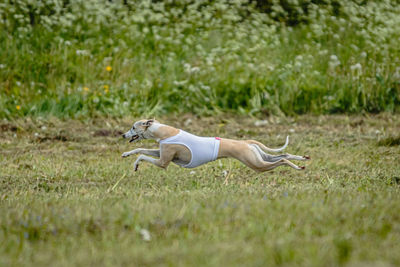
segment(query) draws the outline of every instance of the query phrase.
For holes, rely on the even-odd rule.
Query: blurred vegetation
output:
[[[35,1],[17,0],[0,2],[0,117],[7,118],[28,115],[52,115],[63,117],[140,115],[190,112],[203,115],[226,111],[252,115],[273,114],[325,113],[398,111],[400,104],[400,1],[289,0],[251,1],[205,1],[113,1],[55,0]]]

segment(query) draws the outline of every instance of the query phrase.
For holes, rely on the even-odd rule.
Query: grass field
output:
[[[87,0],[54,0],[36,1],[14,0],[0,2],[0,266],[275,266],[400,266],[400,9],[399,0],[371,1],[347,0],[119,0],[109,1]],[[256,139],[271,147],[282,145],[287,134],[292,138],[287,153],[312,156],[303,173],[283,166],[267,173],[256,173],[235,160],[225,159],[191,170],[170,166],[166,172],[143,162],[138,172],[133,172],[134,156],[123,160],[120,155],[136,146],[155,147],[154,141],[131,145],[119,135],[130,128],[134,119],[159,116],[164,122],[198,134],[243,139]]]
[[[134,118],[116,119],[90,119],[86,121],[28,118],[0,122],[0,266],[152,266],[156,265],[253,266],[295,265],[312,266],[400,266],[400,186],[399,137],[400,119],[399,115],[381,114],[373,116],[304,116],[289,118],[269,117],[267,126],[254,127],[255,119],[229,116],[199,119],[191,116],[171,117],[162,121],[199,134],[236,138],[254,138],[272,147],[282,144],[287,133],[292,138],[287,151],[294,154],[309,154],[312,158],[303,173],[283,166],[267,173],[256,173],[234,160],[225,159],[191,170],[170,166],[166,172],[144,162],[135,174],[132,168],[134,158],[122,159],[121,154],[134,146],[155,147],[155,143],[148,141],[132,145],[121,139],[119,134],[130,127]],[[229,174],[228,185],[222,183]]]

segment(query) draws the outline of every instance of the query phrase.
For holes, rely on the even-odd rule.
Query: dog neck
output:
[[[158,142],[164,139],[175,135],[179,133],[179,129],[163,124],[159,123],[154,123],[147,129],[146,134],[147,132],[149,134],[149,138],[155,139]]]

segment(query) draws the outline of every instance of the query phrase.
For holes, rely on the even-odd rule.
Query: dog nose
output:
[[[125,138],[125,134],[122,134],[122,137]]]

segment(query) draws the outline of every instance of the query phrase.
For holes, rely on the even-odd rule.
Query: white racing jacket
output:
[[[184,165],[177,163],[179,166],[186,168],[194,168],[208,162],[216,160],[218,155],[220,143],[220,137],[201,137],[194,135],[182,130],[180,130],[178,134],[174,136],[169,137],[159,141],[160,145],[165,144],[177,144],[186,146],[190,150],[191,154],[191,160],[188,164]]]

